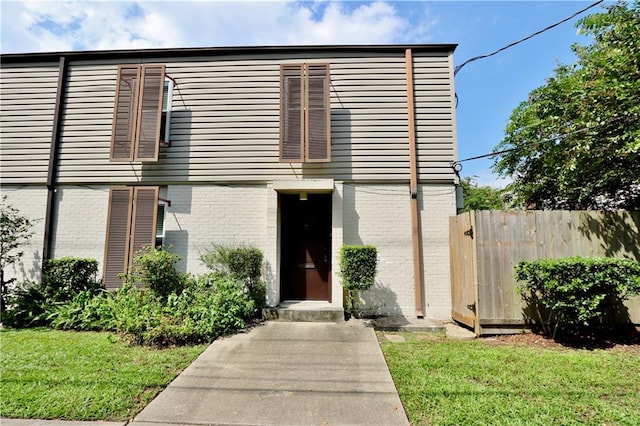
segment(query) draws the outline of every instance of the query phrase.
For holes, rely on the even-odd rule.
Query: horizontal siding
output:
[[[4,184],[41,184],[46,183],[58,77],[58,64],[37,63],[24,66],[3,64],[0,70],[0,180]]]
[[[145,62],[166,63],[168,74],[179,82],[174,92],[171,126],[171,147],[160,146],[160,162],[140,164],[108,162],[118,61],[71,62],[66,93],[60,153],[59,182],[64,183],[122,183],[140,181],[151,183],[254,181],[301,177],[349,180],[408,181],[409,169],[405,63],[403,54],[322,55],[315,53],[312,58],[299,55],[279,56],[222,56],[207,58],[150,60]],[[307,165],[278,162],[280,63],[303,61],[330,62],[331,85],[332,159],[331,163]],[[449,57],[445,53],[416,58],[416,110],[420,179],[452,179],[445,167],[453,157],[453,132]]]
[[[419,160],[418,179],[452,180],[455,176],[449,163],[455,159],[455,122],[453,114],[455,113],[455,104],[451,63],[451,57],[441,57],[439,62],[435,62],[433,57],[414,54],[414,82],[417,153]]]

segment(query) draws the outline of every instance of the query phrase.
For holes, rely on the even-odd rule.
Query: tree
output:
[[[1,292],[0,299],[0,312],[4,313],[5,309],[5,298],[8,289],[8,285],[15,281],[15,278],[5,281],[5,268],[18,262],[25,252],[18,250],[21,246],[27,242],[33,234],[32,227],[34,222],[20,214],[19,210],[6,203],[6,195],[0,201],[0,288]]]
[[[506,128],[504,140],[495,147],[496,159],[493,169],[501,175],[511,177],[513,182],[509,187],[518,201],[527,206],[546,209],[622,209],[636,210],[640,208],[640,9],[637,0],[630,5],[624,0],[607,7],[605,12],[590,15],[580,20],[577,25],[582,33],[594,36],[590,46],[572,45],[578,59],[575,64],[558,66],[547,83],[531,92],[528,98],[513,111]]]
[[[504,197],[504,190],[491,187],[492,186],[479,186],[475,176],[462,178],[460,181],[460,186],[462,187],[464,202],[464,207],[459,212],[464,212],[474,210],[502,210],[506,208]]]

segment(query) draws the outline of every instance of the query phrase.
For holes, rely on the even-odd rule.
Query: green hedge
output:
[[[201,255],[200,259],[209,269],[213,271],[240,281],[245,285],[255,305],[256,311],[266,306],[266,285],[262,278],[262,269],[264,256],[262,251],[256,247],[246,246],[231,247],[219,245],[214,245],[208,250]]]
[[[377,264],[377,251],[376,247],[369,245],[342,245],[340,252],[340,269],[344,288],[351,290],[365,290],[369,288],[374,284],[375,280]]]
[[[56,302],[69,300],[79,293],[85,291],[95,291],[101,289],[102,285],[98,278],[98,264],[97,260],[90,258],[64,257],[62,258],[46,260],[44,262],[42,282],[43,292],[46,298]]]
[[[606,258],[590,258],[573,257],[558,259],[547,259],[520,262],[515,269],[515,278],[520,281],[519,290],[528,306],[531,319],[546,335],[555,336],[559,329],[568,332],[578,332],[610,322],[619,314],[623,300],[640,293],[640,262],[628,259]]]
[[[343,245],[340,250],[340,272],[343,282],[343,286],[346,291],[346,310],[352,315],[356,317],[361,316],[359,291],[369,289],[375,282],[375,278],[377,271],[377,251],[376,247],[369,245]]]

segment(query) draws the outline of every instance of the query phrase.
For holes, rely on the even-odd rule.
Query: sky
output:
[[[384,1],[294,1],[29,1],[1,0],[0,53],[13,53],[140,48],[354,44],[410,44],[451,43],[459,45],[454,54],[454,65],[458,65],[470,58],[491,52],[560,20],[595,2],[591,1]],[[455,79],[458,104],[456,112],[459,160],[487,154],[502,140],[509,115],[532,90],[544,84],[557,65],[573,63],[577,59],[570,48],[573,43],[590,44],[590,38],[579,34],[574,24],[580,17],[601,11],[612,2],[606,1],[572,20],[494,56],[470,63],[460,70]],[[474,176],[478,184],[502,187],[510,180],[491,172],[492,158],[462,162],[461,177]]]

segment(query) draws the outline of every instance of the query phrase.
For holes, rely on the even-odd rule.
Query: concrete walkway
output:
[[[408,421],[375,336],[374,330],[361,321],[331,323],[268,322],[245,334],[239,334],[216,341],[135,418],[132,424],[136,426],[181,425],[408,425]]]

